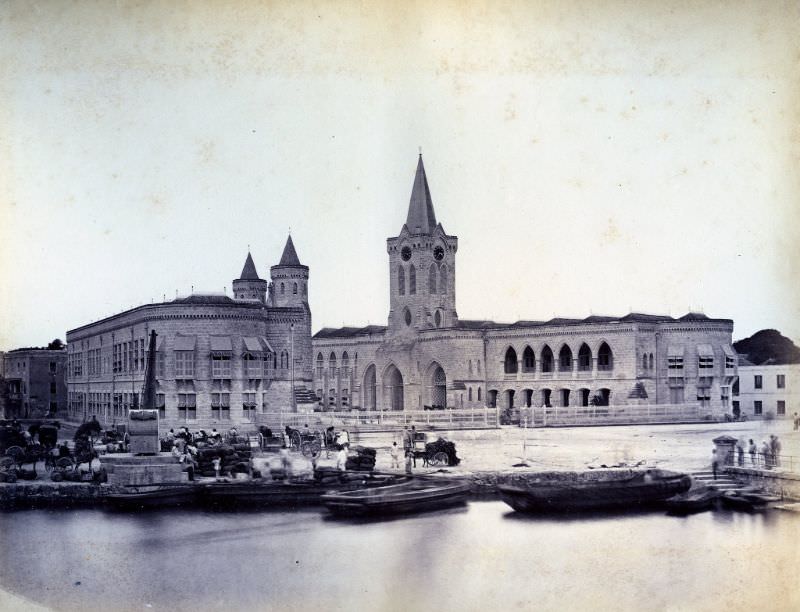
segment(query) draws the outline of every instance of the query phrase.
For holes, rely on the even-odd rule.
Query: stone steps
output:
[[[748,487],[724,475],[719,474],[715,481],[712,471],[698,471],[690,474],[694,482],[722,492],[733,491],[739,491]]]

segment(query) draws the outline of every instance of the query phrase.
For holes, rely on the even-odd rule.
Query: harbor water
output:
[[[31,510],[0,514],[0,562],[2,589],[32,602],[56,610],[392,610],[645,610],[799,610],[800,515],[776,511],[756,515],[718,511],[677,518],[658,512],[622,515],[584,515],[571,518],[521,516],[499,501],[487,501],[449,510],[392,520],[364,521],[334,520],[320,510],[231,512],[183,510],[119,513],[100,510],[59,511]]]

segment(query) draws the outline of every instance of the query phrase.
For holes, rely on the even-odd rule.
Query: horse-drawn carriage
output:
[[[349,444],[350,441],[348,432],[344,430],[336,431],[334,426],[329,427],[323,432],[317,430],[311,431],[307,427],[302,430],[296,429],[286,426],[285,433],[288,448],[299,451],[306,457],[315,458],[319,457],[323,450],[326,454],[326,458],[330,456],[330,452],[338,451],[344,444]]]
[[[420,432],[415,432],[413,436],[412,448],[411,451],[415,459],[423,459],[423,467],[432,466],[440,466],[457,465],[461,461],[456,455],[455,444],[440,437],[435,442],[428,442],[426,433]]]

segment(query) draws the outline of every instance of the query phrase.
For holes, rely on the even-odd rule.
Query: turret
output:
[[[239,279],[233,280],[233,285],[234,300],[242,302],[261,303],[265,305],[268,285],[267,281],[259,278],[251,255],[249,251]]]
[[[290,234],[287,240],[280,262],[271,268],[272,287],[271,292],[272,305],[276,307],[298,307],[307,306],[308,298],[308,289],[309,267],[301,264],[298,257]]]

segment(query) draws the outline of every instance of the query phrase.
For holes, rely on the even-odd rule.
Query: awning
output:
[[[677,345],[668,345],[668,357],[684,357],[684,347]]]
[[[210,336],[210,348],[212,352],[232,352],[232,347],[231,338],[228,336]]]
[[[702,344],[697,346],[698,355],[702,357],[709,357],[714,358],[714,352],[712,346],[709,344]]]
[[[262,352],[262,347],[257,337],[243,337],[244,347],[244,352],[253,354]]]
[[[157,345],[157,352],[163,352],[165,348],[165,341],[163,337],[162,337],[158,340]]]
[[[274,354],[275,352],[268,341],[266,337],[261,337],[261,340],[263,343],[266,351],[270,353]]]
[[[174,351],[194,351],[196,343],[196,336],[175,336]]]
[[[736,353],[731,346],[726,344],[722,346],[722,350],[726,356],[732,359],[737,359],[737,355]]]

